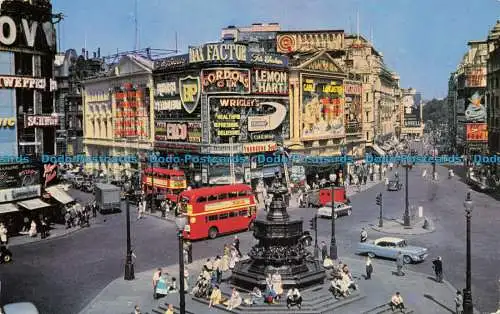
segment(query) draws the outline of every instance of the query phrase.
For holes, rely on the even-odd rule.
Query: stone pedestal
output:
[[[325,273],[320,263],[313,258],[304,245],[304,239],[309,236],[303,232],[303,220],[291,219],[286,209],[284,198],[287,188],[276,183],[269,192],[273,194],[273,198],[268,215],[263,219],[257,219],[254,224],[254,237],[260,241],[248,254],[250,259],[238,263],[233,270],[231,280],[234,285],[247,289],[253,289],[253,287],[265,288],[267,275],[277,272],[281,274],[284,289],[294,286],[302,288],[324,283]]]

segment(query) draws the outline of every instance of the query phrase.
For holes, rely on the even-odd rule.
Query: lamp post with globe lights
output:
[[[464,202],[464,206],[466,214],[466,276],[466,287],[463,291],[463,306],[464,314],[473,314],[473,308],[471,288],[471,216],[474,206],[474,205],[471,199],[471,193],[468,191],[466,199]]]
[[[184,247],[183,246],[184,242],[183,233],[186,228],[187,220],[185,216],[181,215],[176,218],[176,224],[178,233],[179,255],[179,274],[180,292],[179,290],[180,296],[180,301],[179,306],[180,310],[180,314],[185,314],[185,297],[184,274],[184,256],[183,251]]]

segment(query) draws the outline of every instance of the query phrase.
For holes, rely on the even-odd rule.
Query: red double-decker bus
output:
[[[200,188],[182,192],[179,196],[180,208],[181,214],[185,215],[187,219],[187,224],[184,233],[184,237],[188,239],[193,240],[208,238],[215,239],[218,235],[248,230],[252,228],[257,212],[255,197],[250,186],[243,184],[235,184],[231,185]]]
[[[143,179],[143,186],[147,194],[150,194],[154,189],[156,192],[156,194],[164,194],[166,198],[168,198],[174,201],[177,201],[177,196],[179,193],[187,188],[187,182],[186,177],[184,172],[180,170],[169,169],[163,168],[146,168],[144,171],[142,181]]]

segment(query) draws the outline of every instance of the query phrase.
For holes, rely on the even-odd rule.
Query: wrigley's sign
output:
[[[47,84],[47,79],[43,78],[24,77],[18,76],[0,76],[0,88],[16,88],[33,89],[46,90],[53,91],[57,89],[57,83],[55,80],[49,79],[49,84]]]

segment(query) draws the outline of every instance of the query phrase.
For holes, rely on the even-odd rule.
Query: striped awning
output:
[[[51,205],[44,202],[40,199],[38,198],[34,198],[36,199],[32,199],[23,201],[17,203],[18,205],[23,207],[29,210],[33,210],[41,208],[50,207]]]

